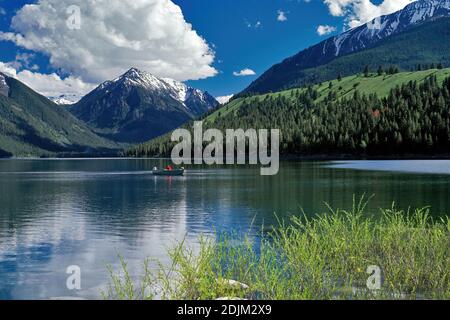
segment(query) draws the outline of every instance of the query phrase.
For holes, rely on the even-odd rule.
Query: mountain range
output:
[[[427,156],[447,157],[450,149],[450,68],[444,69],[434,68],[420,71],[391,73],[378,71],[341,78],[315,85],[272,93],[237,98],[203,119],[204,130],[211,129],[252,129],[275,128],[280,130],[280,155],[333,159],[369,157],[403,157]],[[171,141],[171,135],[168,134],[143,144],[134,146],[125,152],[126,155],[136,157],[169,157],[176,143]],[[192,130],[191,124],[185,129]]]
[[[299,53],[272,67],[246,89],[220,108],[219,102],[209,94],[177,81],[157,77],[149,73],[132,68],[114,80],[104,82],[76,103],[69,103],[74,98],[69,96],[52,97],[58,104],[39,94],[17,80],[0,72],[0,156],[46,156],[82,154],[111,154],[135,144],[142,144],[133,150],[130,154],[143,154],[142,150],[156,150],[161,145],[167,145],[167,133],[199,117],[205,117],[205,121],[237,127],[245,127],[244,115],[250,123],[256,119],[266,127],[272,127],[272,119],[282,119],[282,125],[290,122],[289,114],[278,114],[285,112],[295,112],[299,118],[301,113],[297,108],[313,99],[315,104],[321,104],[325,100],[339,105],[340,98],[350,99],[354,93],[375,93],[385,96],[393,89],[411,80],[420,83],[433,76],[439,75],[438,82],[448,77],[448,70],[442,68],[450,65],[450,0],[420,0],[407,6],[401,11],[378,18],[366,24],[326,40]],[[320,99],[304,90],[314,84]],[[423,141],[435,139],[431,134],[416,137]],[[147,149],[145,142],[161,136],[149,145],[156,146]],[[387,69],[406,71],[396,76]],[[304,88],[299,91],[282,91],[290,88]],[[362,77],[363,68],[369,76]],[[287,131],[297,130],[288,126]],[[447,121],[443,112],[442,121]],[[293,142],[300,137],[293,136]],[[290,97],[287,101],[280,97]],[[296,101],[297,97],[306,101]],[[284,107],[277,109],[278,104]]]
[[[400,65],[404,70],[408,70],[416,66],[416,63],[426,62],[433,63],[450,63],[448,51],[450,40],[450,28],[448,28],[448,22],[441,26],[437,34],[431,32],[421,39],[417,39],[416,32],[420,33],[422,28],[442,18],[450,18],[450,0],[419,0],[392,14],[380,17],[360,26],[328,39],[318,44],[308,48],[272,67],[256,80],[238,96],[277,91],[311,83],[318,83],[336,78],[339,72],[342,76],[353,74],[368,64],[375,68],[383,64]],[[366,52],[363,59],[352,59],[352,54]],[[376,53],[372,53],[369,49],[377,49]],[[404,42],[401,46],[397,45],[400,40]],[[407,33],[406,37],[395,37]],[[318,67],[321,67],[320,72],[316,72]],[[349,59],[340,59],[344,57],[349,57]],[[335,64],[328,67],[335,60]],[[396,50],[391,50],[394,45]]]
[[[117,144],[100,137],[93,132],[86,124],[75,117],[65,108],[54,103],[31,89],[19,81],[0,72],[0,156],[48,156],[66,154],[81,154],[85,153],[110,154],[117,152],[121,147]]]
[[[19,81],[0,72],[0,157],[15,156],[44,156],[87,155],[99,154],[108,155],[116,154],[129,144],[148,140],[165,133],[217,107],[219,103],[209,94],[170,79],[161,79],[133,68],[117,79],[103,83],[75,104],[69,105],[64,97],[60,98],[66,104],[58,104],[39,94]]]
[[[169,79],[158,78],[149,73],[133,68],[115,80],[103,83],[75,104],[70,106],[69,110],[78,118],[92,127],[97,134],[114,141],[128,143],[134,143],[143,142],[166,133],[178,127],[188,121],[194,119],[215,108],[219,105],[215,98],[207,93],[190,87],[183,83]]]

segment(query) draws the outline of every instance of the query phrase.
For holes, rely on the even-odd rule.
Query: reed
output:
[[[199,246],[191,247],[183,241],[168,252],[172,263],[168,266],[159,263],[157,268],[150,269],[146,261],[141,279],[133,281],[127,270],[126,264],[122,259],[122,270],[117,273],[110,269],[111,283],[104,297],[108,299],[216,299],[222,297],[275,300],[280,299],[296,300],[311,299],[450,299],[450,293],[450,222],[450,218],[432,219],[429,208],[406,211],[398,210],[394,207],[381,210],[381,215],[370,216],[366,213],[367,201],[363,197],[359,201],[355,199],[351,210],[331,209],[327,212],[310,219],[304,214],[293,217],[288,221],[279,221],[279,225],[255,240],[247,235],[219,235],[214,239],[203,237],[199,238]],[[367,272],[368,266],[378,266],[381,271],[381,287],[377,290],[370,289],[366,284],[370,276]],[[229,283],[231,278],[239,283]],[[245,289],[240,283],[249,285]]]

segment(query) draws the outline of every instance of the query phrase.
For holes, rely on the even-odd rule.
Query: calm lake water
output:
[[[324,201],[335,207],[347,208],[351,206],[353,195],[375,195],[370,204],[369,214],[378,214],[378,207],[390,207],[393,201],[400,208],[432,206],[434,216],[445,215],[450,211],[450,161],[364,161],[318,162],[282,162],[279,174],[273,177],[261,177],[257,167],[191,168],[184,177],[153,177],[150,172],[154,166],[163,166],[165,161],[157,160],[98,159],[94,160],[0,160],[0,299],[42,299],[66,297],[100,298],[100,289],[105,288],[108,278],[106,265],[117,267],[119,253],[129,262],[131,273],[138,274],[146,257],[166,260],[166,250],[176,241],[185,238],[194,244],[199,234],[212,234],[216,231],[238,230],[247,233],[253,221],[253,233],[259,231],[261,225],[269,226],[275,222],[275,212],[282,217],[298,214],[301,207],[310,215],[325,212]],[[72,265],[80,266],[82,274],[82,290],[74,292],[66,288],[66,268]]]

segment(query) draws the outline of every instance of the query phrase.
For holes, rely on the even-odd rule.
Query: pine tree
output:
[[[393,88],[387,97],[381,99],[374,95],[365,95],[356,88],[352,95],[337,99],[336,91],[330,90],[326,98],[317,100],[321,95],[317,92],[317,87],[309,86],[300,90],[296,89],[294,95],[284,95],[270,96],[263,99],[253,98],[246,98],[235,112],[223,114],[207,125],[222,130],[229,128],[280,128],[282,135],[280,150],[281,154],[304,153],[328,153],[333,152],[387,154],[392,154],[401,152],[416,153],[436,152],[442,150],[450,150],[450,77],[441,86],[435,76],[430,76],[421,83],[414,81]],[[170,140],[169,135],[131,149],[126,155],[133,156],[169,156],[174,144]]]
[[[370,66],[366,65],[363,72],[365,77],[369,77],[370,69],[369,71],[369,67]]]
[[[383,75],[384,71],[382,66],[380,65],[377,72],[378,76],[379,76]]]

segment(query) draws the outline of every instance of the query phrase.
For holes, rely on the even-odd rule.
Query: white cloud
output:
[[[245,68],[247,69],[241,69],[243,70],[236,72],[238,71],[233,72],[233,75],[236,76],[249,76],[256,75],[255,71],[251,70],[253,69]]]
[[[260,21],[256,21],[253,25],[253,23],[246,19],[244,19],[244,22],[247,27],[248,28],[253,29],[251,28],[257,29],[261,27],[262,27],[262,22]]]
[[[23,69],[21,68],[35,70],[39,68],[38,66],[32,63],[33,58],[34,60],[35,55],[30,53],[17,53],[15,59],[15,61],[9,63],[13,68],[18,69]]]
[[[70,76],[63,79],[55,73],[49,74],[44,74],[30,71],[30,70],[17,71],[10,63],[6,63],[0,62],[0,71],[22,82],[34,90],[47,97],[57,98],[64,94],[66,100],[72,102],[76,102],[83,96],[95,88],[95,85],[83,82],[80,78]]]
[[[331,15],[336,16],[344,16],[347,24],[350,28],[356,27],[372,20],[377,17],[395,12],[402,9],[407,5],[417,0],[385,0],[378,5],[374,4],[369,0],[323,0],[328,7]]]
[[[225,104],[229,102],[230,100],[234,95],[233,94],[231,95],[216,97],[216,100],[221,104]]]
[[[170,0],[40,0],[35,4],[29,4],[20,9],[12,20],[13,33],[0,33],[0,39],[12,41],[18,46],[47,55],[52,66],[85,81],[95,83],[116,77],[131,67],[136,67],[162,77],[169,77],[177,80],[200,79],[216,75],[217,71],[212,65],[214,61],[214,53],[204,39],[185,20],[181,9]],[[69,15],[66,11],[72,5],[80,6],[81,22],[79,30],[67,27]]]
[[[321,36],[327,35],[335,31],[336,31],[336,27],[327,25],[319,25],[317,29],[317,34]]]
[[[277,17],[277,21],[282,22],[284,22],[288,20],[286,13],[287,12],[281,11],[283,10],[278,10],[277,15],[278,13]]]
[[[4,8],[0,7],[0,17],[2,15],[6,15],[6,12]]]

